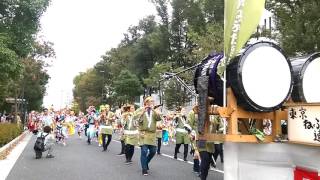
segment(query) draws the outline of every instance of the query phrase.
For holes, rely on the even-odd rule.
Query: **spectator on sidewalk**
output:
[[[52,155],[54,144],[54,136],[51,132],[51,128],[50,126],[46,126],[43,128],[43,132],[38,132],[37,139],[38,142],[38,138],[44,138],[44,149],[36,151],[36,159],[40,159],[42,156],[42,152],[48,151],[46,158],[54,158],[54,156]]]
[[[6,122],[6,118],[5,114],[2,114],[1,117],[0,121],[1,123],[5,123]]]

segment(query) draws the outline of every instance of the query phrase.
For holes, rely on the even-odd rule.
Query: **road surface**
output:
[[[150,164],[149,176],[143,176],[141,172],[140,161],[140,149],[136,147],[132,165],[124,165],[125,157],[123,156],[116,156],[120,151],[120,144],[117,137],[115,135],[113,141],[111,142],[107,152],[101,152],[102,148],[95,142],[90,145],[87,144],[84,138],[80,139],[75,135],[67,140],[67,145],[64,146],[57,144],[54,151],[55,158],[51,159],[43,158],[39,160],[35,159],[33,148],[35,137],[32,137],[28,144],[18,159],[7,178],[9,180],[87,180],[138,180],[142,179],[163,180],[177,180],[181,179],[186,180],[200,180],[192,171],[192,159],[190,154],[188,158],[189,162],[183,162],[172,158],[174,150],[174,145],[162,146],[162,155],[155,155]],[[223,170],[222,165],[218,162],[218,170],[209,172],[208,179],[223,180]],[[178,158],[182,158],[182,153],[178,154]],[[179,151],[183,152],[183,146]]]

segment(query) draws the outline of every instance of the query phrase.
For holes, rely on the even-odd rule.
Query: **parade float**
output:
[[[203,119],[199,113],[199,129],[200,135],[199,140],[214,141],[224,141],[224,180],[265,180],[275,179],[280,180],[316,180],[320,179],[320,67],[320,54],[316,53],[306,56],[289,59],[277,44],[271,41],[260,41],[250,44],[246,43],[258,24],[265,1],[261,0],[227,0],[225,4],[225,47],[224,58],[211,57],[211,63],[207,66],[212,68],[213,75],[203,74],[197,77],[198,81],[206,78],[207,85],[214,79],[209,90],[214,88],[215,93],[207,100],[201,99],[201,91],[199,95],[199,107],[204,106],[207,113]],[[225,134],[213,134],[206,131],[213,108],[213,103],[221,106],[218,110],[220,115],[225,118]],[[264,121],[271,122],[268,126],[271,130],[270,134],[263,133]],[[218,100],[220,96],[224,97],[222,103]],[[207,60],[200,68],[206,66]]]

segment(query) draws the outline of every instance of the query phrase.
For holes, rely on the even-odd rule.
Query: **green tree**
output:
[[[159,25],[159,31],[158,36],[159,36],[158,40],[156,44],[160,44],[159,45],[158,47],[155,47],[155,49],[159,49],[163,52],[159,53],[162,55],[162,61],[156,61],[159,62],[165,62],[171,59],[171,53],[172,55],[171,49],[170,38],[171,40],[171,35],[169,31],[170,27],[169,15],[168,10],[169,0],[152,0],[152,1],[155,6],[158,13],[158,15],[161,19],[161,23]]]
[[[204,13],[204,16],[208,24],[209,23],[223,23],[224,21],[224,0],[200,0],[201,6]]]
[[[190,32],[190,39],[194,42],[195,46],[192,52],[189,57],[189,58],[193,59],[197,59],[199,61],[205,57],[213,51],[219,52],[223,52],[224,45],[223,42],[223,34],[224,36],[223,24],[219,23],[211,23],[207,25],[207,30],[204,34],[200,34],[194,31]]]
[[[223,4],[223,0],[209,0],[195,1],[173,0],[171,4],[173,9],[171,27],[170,25],[171,40],[172,64],[175,66],[173,71],[178,72],[186,67],[192,66],[199,62],[211,52],[214,51],[223,51],[223,12],[224,8]],[[164,98],[167,104],[171,107],[184,104],[190,100],[190,94],[176,82],[170,82],[169,86],[165,87],[164,94]],[[189,71],[179,75],[188,85],[192,86],[193,72]],[[176,98],[177,95],[181,98]]]
[[[108,103],[120,105],[125,102],[131,101],[142,92],[141,86],[148,89],[157,89],[159,80],[161,74],[168,71],[173,72],[177,72],[185,68],[196,64],[204,57],[213,50],[222,51],[223,43],[223,0],[153,0],[151,1],[155,6],[161,21],[157,23],[154,16],[148,16],[144,18],[136,25],[130,26],[125,34],[123,39],[118,46],[109,50],[102,56],[102,60],[96,64],[94,70],[98,73],[104,70],[105,86],[108,90]],[[164,82],[165,98],[169,104],[175,103],[169,107],[185,104],[184,103],[190,101],[190,94],[174,80]],[[100,97],[99,93],[92,94],[84,93],[86,88],[87,81],[85,77],[89,76],[90,72],[85,72],[76,77],[74,81],[75,86],[74,97],[81,107],[89,96],[96,99]],[[125,94],[130,91],[122,81],[126,82],[127,78],[131,79],[131,75],[135,75],[133,84],[139,85],[139,91],[133,95]],[[188,84],[191,85],[193,75],[192,71],[178,75]],[[171,17],[169,18],[169,6],[173,7]],[[101,92],[99,86],[91,88],[98,88],[92,91]],[[93,80],[95,83],[99,82],[103,84],[101,80]],[[122,72],[121,77],[118,72]],[[123,78],[124,74],[128,77]]]
[[[29,54],[27,58],[22,58],[21,62],[23,66],[23,71],[21,79],[17,82],[19,85],[18,89],[19,93],[19,97],[27,100],[28,104],[28,110],[40,110],[43,102],[43,98],[46,92],[46,86],[50,77],[45,68],[49,65],[46,62],[46,58],[55,58],[55,52],[53,48],[53,43],[46,41],[38,40],[33,43],[32,50]]]
[[[14,83],[11,82],[15,80],[19,78],[22,68],[17,55],[15,52],[8,47],[8,43],[10,40],[10,38],[4,34],[0,34],[0,84],[0,107],[2,106],[6,98],[10,92],[9,86]]]
[[[19,57],[27,57],[32,50],[33,46],[33,41],[34,43],[36,38],[35,34],[39,31],[40,27],[40,17],[45,11],[49,5],[50,0],[22,0],[24,1],[16,0],[2,0],[0,3],[0,14],[3,16],[0,16],[0,33],[6,33],[11,38],[10,49],[16,52]]]
[[[40,58],[44,55],[48,57],[52,55],[54,52],[49,41],[46,45],[36,42],[36,35],[40,28],[40,18],[41,16],[49,5],[50,0],[22,0],[24,1],[16,0],[2,0],[0,3],[0,62],[0,105],[4,103],[4,98],[9,96],[17,98],[25,97],[24,95],[34,94],[34,96],[30,99],[29,106],[35,108],[41,107],[42,99],[45,93],[45,85],[48,79],[47,75],[43,70],[44,63],[40,62]],[[32,76],[36,74],[42,74],[42,78],[35,82],[32,82],[34,86],[25,87],[29,82],[33,81]],[[51,52],[39,51],[37,50],[51,50]]]
[[[170,72],[171,70],[171,64],[169,63],[163,63],[161,64],[155,64],[153,68],[148,71],[149,72],[149,76],[143,80],[145,85],[146,84],[148,87],[157,88],[158,86],[159,80],[163,78],[160,76],[166,72]]]
[[[80,110],[79,104],[75,101],[73,101],[71,105],[71,109],[76,113],[74,114],[79,114]]]
[[[282,47],[288,55],[292,56],[293,55],[311,53],[317,51],[320,45],[320,21],[319,23],[320,15],[320,4],[318,1],[296,0],[286,1],[288,0],[271,0],[273,1],[268,1],[267,6],[270,11],[275,14],[275,32],[279,41],[280,41]]]
[[[166,45],[163,43],[162,39],[163,35],[159,27],[155,21],[155,16],[148,16],[141,20],[137,28],[141,33],[140,38],[135,41],[135,43],[131,44],[130,49],[131,49],[130,56],[130,60],[128,69],[132,72],[136,74],[141,81],[143,78],[147,77],[148,73],[148,69],[151,69],[156,62],[163,61],[167,59]]]
[[[49,77],[49,76],[44,68],[44,61],[40,60],[36,60],[27,58],[22,60],[23,66],[24,67],[23,76],[19,83],[19,88],[18,88],[20,96],[18,97],[27,99],[28,105],[28,110],[40,110],[43,102],[43,98],[45,94],[46,90],[46,84],[48,83]]]
[[[135,97],[139,96],[143,92],[143,88],[140,81],[139,80],[136,75],[132,74],[130,71],[126,70],[122,70],[114,83],[114,87],[116,95],[122,103],[133,103],[135,99]]]
[[[93,105],[97,107],[100,105],[102,98],[102,90],[103,86],[101,77],[99,73],[94,69],[90,69],[85,72],[80,73],[79,75],[74,78],[73,82],[75,86],[73,90],[73,92],[74,100],[78,103],[81,110],[85,112],[86,108],[91,105]]]
[[[189,103],[191,99],[191,95],[188,93],[186,91],[176,80],[172,80],[168,82],[167,82],[165,86],[164,91],[165,96],[164,97],[164,101],[166,106],[169,110],[173,110],[177,107],[180,106],[184,106],[188,101]]]
[[[188,57],[193,50],[194,46],[194,42],[190,38],[190,32],[193,31],[197,33],[202,34],[206,31],[206,22],[205,18],[204,13],[201,8],[201,1],[193,1],[177,0],[173,0],[171,4],[173,9],[172,14],[172,20],[170,30],[171,36],[171,47],[172,57],[171,61],[173,62],[175,67],[187,67],[193,65],[195,60],[193,59],[189,59]]]

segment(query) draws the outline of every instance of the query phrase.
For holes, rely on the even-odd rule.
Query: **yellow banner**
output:
[[[260,21],[264,8],[265,0],[225,0],[225,12],[224,16],[225,20],[224,31],[224,45],[225,61],[219,64],[218,73],[221,77],[227,66],[229,64],[231,59],[236,56],[245,44],[256,29]]]

